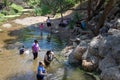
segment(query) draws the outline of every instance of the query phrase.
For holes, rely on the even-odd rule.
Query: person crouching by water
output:
[[[55,57],[53,52],[49,50],[50,51],[47,51],[44,58],[44,62],[47,68],[49,66],[54,57]]]
[[[19,51],[20,54],[22,54],[26,51],[25,50],[24,46],[22,46]]]
[[[45,75],[47,75],[47,73],[44,67],[44,63],[41,61],[40,60],[37,70],[37,76],[36,74],[37,80],[44,80]]]
[[[32,47],[33,59],[35,60],[38,56],[38,51],[40,51],[40,48],[37,40],[34,40],[34,44],[33,42]]]

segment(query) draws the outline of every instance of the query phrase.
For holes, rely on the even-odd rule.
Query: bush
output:
[[[82,17],[82,15],[80,13],[76,12],[75,12],[73,16],[73,19],[75,22],[80,20]]]
[[[2,9],[1,14],[5,15],[8,15],[8,11],[4,10],[3,11]]]
[[[40,14],[43,15],[50,14],[51,12],[49,8],[47,7],[49,6],[42,5],[41,8],[42,12],[41,10],[42,13]]]
[[[42,12],[41,8],[36,8],[35,7],[34,12],[36,16],[41,15]]]
[[[13,3],[10,7],[13,9],[18,11],[19,12],[23,10],[23,7],[19,5],[17,5]]]
[[[70,20],[69,24],[69,28],[72,29],[74,28],[75,22],[74,20]]]
[[[0,12],[0,17],[4,17],[5,15],[1,13]]]
[[[15,15],[18,11],[14,9],[10,9],[9,14],[10,15]]]

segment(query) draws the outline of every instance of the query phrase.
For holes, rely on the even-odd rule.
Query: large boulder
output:
[[[84,54],[83,53],[82,59],[84,60],[82,64],[84,68],[85,66],[86,68],[86,63],[88,67],[87,67],[89,71],[89,67],[90,69],[94,69],[94,65],[96,65],[96,68],[98,65],[98,67],[101,71],[101,76],[100,76],[102,80],[120,80],[120,30],[114,29],[110,29],[106,35],[98,35],[97,37],[93,38],[93,39],[90,43],[88,48]],[[93,68],[90,67],[93,66]],[[91,63],[92,61],[92,65]],[[88,63],[90,64],[87,64]]]
[[[73,63],[76,64],[82,62],[82,56],[85,51],[86,51],[86,47],[82,46],[80,46],[78,45],[70,54],[68,59],[69,63]]]
[[[102,71],[102,74],[100,76],[101,80],[120,80],[120,68],[118,66],[114,66],[109,68],[108,68]]]

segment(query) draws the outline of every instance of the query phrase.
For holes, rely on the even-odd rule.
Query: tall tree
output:
[[[115,4],[115,0],[109,0],[106,5],[104,10],[100,18],[99,19],[97,26],[96,25],[95,35],[98,35],[99,33],[99,29],[102,28],[103,25],[106,18],[108,14],[111,10]]]

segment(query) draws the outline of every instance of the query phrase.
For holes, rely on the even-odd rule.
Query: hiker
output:
[[[40,60],[37,70],[37,76],[36,74],[37,80],[44,80],[45,75],[47,75],[47,73],[44,67],[44,63],[41,61]]]
[[[20,47],[19,53],[22,54],[25,52],[25,49],[23,45],[21,49]]]
[[[47,68],[49,66],[54,57],[55,57],[53,52],[50,50],[48,51],[47,51],[44,58],[44,62]]]
[[[48,18],[46,22],[47,22],[47,27],[51,27],[51,23],[49,15]]]
[[[34,40],[34,44],[33,42],[32,47],[33,59],[35,60],[38,56],[38,51],[40,51],[40,48],[37,40]]]

